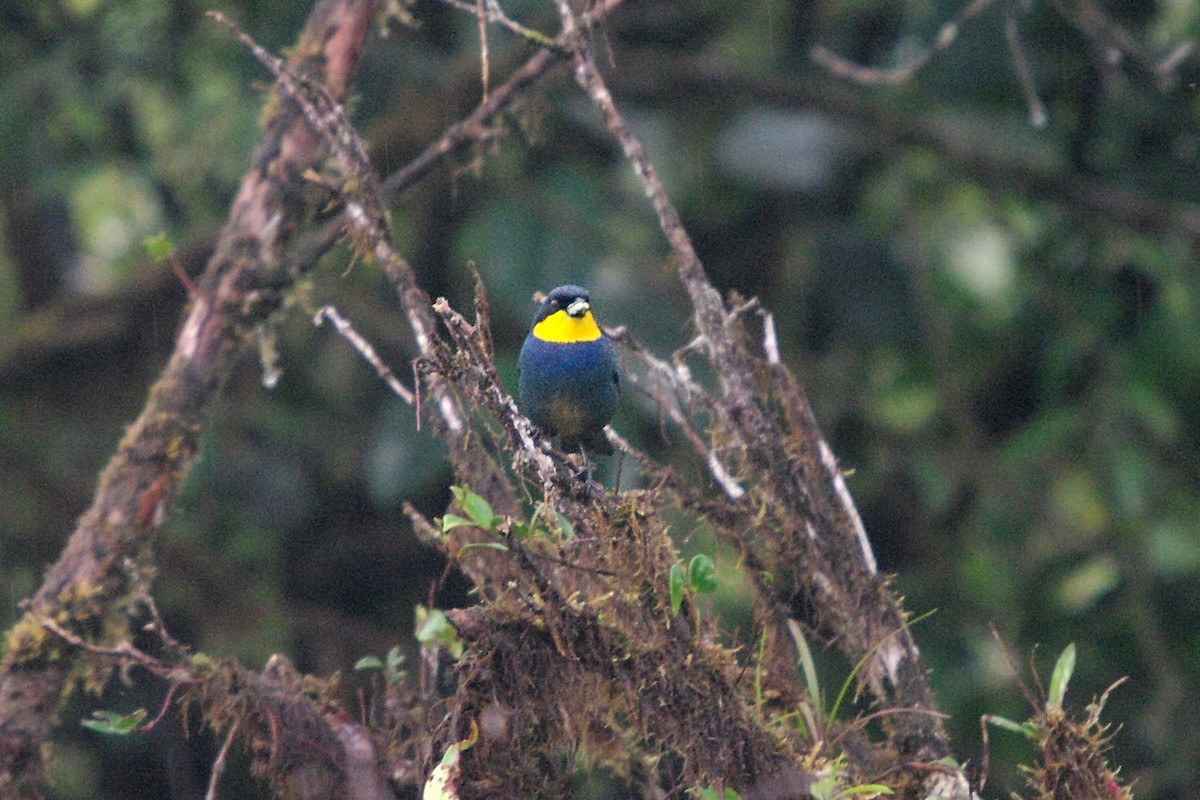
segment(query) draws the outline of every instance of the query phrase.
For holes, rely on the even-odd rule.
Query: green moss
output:
[[[31,615],[27,614],[24,618],[10,629],[6,638],[6,657],[10,663],[23,665],[44,664],[60,660],[63,654],[58,638],[50,636],[49,632]]]

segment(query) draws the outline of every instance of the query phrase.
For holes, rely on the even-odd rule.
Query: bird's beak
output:
[[[581,318],[590,308],[589,302],[584,299],[580,298],[571,302],[566,309],[567,314],[573,318]]]

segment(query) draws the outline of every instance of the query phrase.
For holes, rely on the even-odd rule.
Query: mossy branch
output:
[[[125,637],[129,580],[121,566],[125,559],[146,558],[154,544],[154,534],[171,508],[180,483],[197,456],[203,431],[236,363],[254,350],[253,330],[276,310],[294,278],[281,256],[291,238],[328,199],[328,194],[302,177],[325,158],[326,146],[286,95],[275,94],[269,106],[265,133],[242,183],[212,257],[197,283],[170,360],[151,390],[143,412],[130,427],[99,479],[92,506],[84,513],[58,561],[48,571],[41,587],[26,605],[26,616],[10,632],[0,672],[0,796],[38,796],[44,784],[44,746],[62,700],[72,687],[78,651],[62,651],[61,641],[46,636],[38,620],[49,619],[86,640],[109,641]],[[374,0],[324,0],[316,5],[294,51],[293,69],[323,84],[333,96],[343,95],[356,66],[375,5]],[[89,681],[103,683],[102,676],[92,675]]]

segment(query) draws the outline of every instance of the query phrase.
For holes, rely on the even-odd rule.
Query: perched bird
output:
[[[562,450],[572,451],[584,448],[603,455],[614,452],[602,431],[616,410],[619,394],[618,361],[613,344],[601,330],[592,314],[588,292],[579,286],[565,285],[551,291],[535,315],[532,328],[524,341],[519,358],[519,404],[524,414],[545,433],[556,438]]]

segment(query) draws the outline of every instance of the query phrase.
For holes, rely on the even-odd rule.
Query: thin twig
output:
[[[496,0],[477,0],[477,4],[469,4],[463,0],[441,0],[446,4],[458,9],[475,14],[482,20],[500,26],[538,46],[559,52],[566,53],[561,44],[550,37],[534,29],[524,26],[508,17]]]
[[[1154,78],[1161,89],[1168,89],[1176,78],[1176,71],[1180,63],[1192,54],[1195,48],[1194,41],[1185,41],[1171,49],[1163,58],[1157,60],[1142,48],[1128,30],[1113,20],[1104,7],[1094,0],[1075,0],[1074,4],[1068,4],[1062,11],[1063,15],[1087,37],[1101,58],[1111,64],[1115,64],[1121,59],[1126,59],[1137,69]]]
[[[360,335],[350,322],[343,317],[334,306],[326,305],[317,310],[313,318],[313,324],[319,326],[326,321],[330,322],[338,333],[374,368],[379,376],[397,396],[410,406],[415,405],[417,395],[401,383],[392,370],[385,364],[368,340]]]
[[[1045,127],[1048,121],[1048,116],[1045,106],[1040,97],[1020,38],[1017,20],[1017,10],[1015,4],[1011,2],[1005,6],[1005,36],[1012,63],[1026,101],[1031,126],[1040,129]]]
[[[835,53],[822,45],[813,46],[809,56],[833,75],[865,85],[884,85],[895,86],[907,83],[937,55],[949,49],[956,40],[962,25],[985,10],[996,0],[974,0],[950,20],[942,25],[933,42],[924,48],[906,64],[893,68],[877,68],[860,65]]]
[[[216,800],[219,780],[226,768],[227,758],[239,726],[239,719],[235,717],[212,766],[205,800]]]
[[[709,447],[696,430],[687,412],[697,402],[703,402],[706,394],[692,380],[684,364],[680,362],[674,367],[653,355],[639,344],[627,331],[622,329],[612,338],[636,356],[646,367],[655,389],[643,388],[659,405],[703,458],[713,479],[731,501],[741,501],[747,493],[722,462],[716,451]],[[638,375],[631,373],[627,375],[631,384],[641,388]],[[669,386],[672,397],[667,397],[661,389]],[[718,413],[710,404],[706,403],[711,413]]]
[[[480,43],[480,57],[482,97],[485,101],[489,93],[490,78],[490,69],[489,46],[487,27],[487,16],[484,11],[483,0],[476,0],[475,13]]]
[[[417,183],[445,159],[469,143],[483,144],[502,135],[502,131],[492,126],[496,118],[522,97],[527,89],[561,61],[567,52],[560,37],[547,43],[477,105],[471,113],[446,129],[439,138],[427,146],[405,166],[386,177],[379,186],[383,199],[388,200]],[[305,238],[290,254],[290,261],[300,271],[309,268],[343,236],[346,224],[345,211],[315,233]],[[584,22],[591,24],[601,21],[618,8],[625,0],[600,0],[583,15]],[[464,11],[473,8],[463,3]]]
[[[50,618],[39,616],[37,620],[41,626],[66,642],[89,653],[135,663],[158,675],[167,675],[173,670],[170,666],[142,651],[125,640],[112,647],[104,647],[90,643],[69,631]]]

